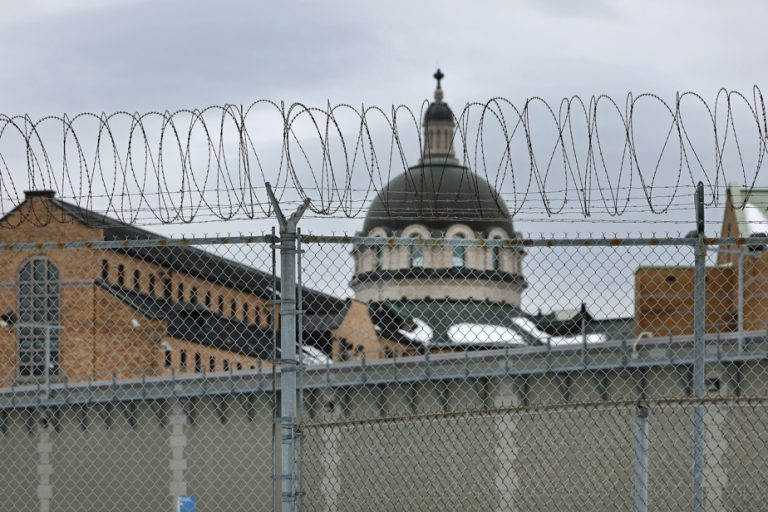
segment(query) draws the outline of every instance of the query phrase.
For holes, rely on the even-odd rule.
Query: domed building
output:
[[[524,253],[521,243],[488,246],[482,244],[462,246],[450,241],[455,239],[484,240],[520,240],[500,193],[483,178],[473,172],[456,157],[453,143],[456,133],[455,116],[445,101],[441,83],[444,75],[438,70],[434,76],[437,82],[434,98],[425,113],[423,121],[423,151],[417,164],[393,179],[380,191],[369,207],[360,236],[414,238],[413,244],[356,245],[353,250],[354,274],[351,284],[357,300],[367,305],[378,332],[399,333],[405,337],[424,338],[432,345],[479,341],[527,344],[537,342],[517,325],[524,317],[519,308],[522,294],[527,285],[522,268]],[[457,334],[457,324],[467,332]],[[410,330],[403,328],[403,322],[411,326]],[[489,337],[478,331],[489,331]]]

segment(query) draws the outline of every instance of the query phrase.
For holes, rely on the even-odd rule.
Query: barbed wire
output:
[[[246,106],[227,105],[167,112],[93,114],[46,116],[34,121],[27,115],[0,115],[0,208],[3,215],[23,201],[25,190],[50,190],[78,206],[133,223],[190,223],[209,218],[221,220],[266,218],[272,215],[264,184],[270,182],[286,205],[310,199],[311,216],[357,217],[365,213],[370,200],[393,201],[418,192],[380,191],[398,174],[415,172],[407,157],[423,155],[426,147],[421,125],[428,102],[422,103],[419,113],[402,104],[385,109],[375,106],[327,105],[323,108],[261,100]],[[671,102],[653,94],[627,95],[622,104],[606,95],[564,98],[554,105],[537,96],[517,105],[504,97],[466,104],[454,118],[453,144],[461,160],[492,187],[498,205],[506,204],[512,217],[528,212],[549,218],[561,214],[589,217],[598,212],[613,217],[632,212],[664,213],[681,208],[675,201],[692,195],[693,186],[700,180],[706,185],[708,205],[720,205],[728,174],[747,190],[742,208],[761,173],[768,133],[763,95],[756,85],[749,96],[722,88],[710,103],[696,92],[679,92]],[[472,217],[480,198],[475,185],[476,201],[455,197],[453,215]],[[456,193],[437,184],[430,189],[429,201]],[[26,221],[45,222],[47,214],[39,212]],[[420,209],[420,214],[428,219],[431,211]]]

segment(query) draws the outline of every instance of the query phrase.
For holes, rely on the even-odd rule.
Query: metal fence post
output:
[[[694,512],[702,512],[704,505],[704,407],[700,400],[705,396],[704,362],[705,352],[704,339],[705,325],[706,249],[704,237],[704,194],[703,183],[699,182],[697,186],[696,197],[696,215],[697,237],[695,248],[694,316],[693,376],[693,396],[700,401],[694,404],[693,425],[693,465],[692,469],[693,485],[693,493],[692,508]]]
[[[648,458],[649,443],[648,436],[648,424],[649,408],[637,402],[635,413],[635,460],[634,483],[634,512],[647,512],[648,508],[648,499],[649,491],[648,486],[649,480],[648,467],[649,469]]]
[[[287,219],[283,213],[269,183],[266,188],[280,226],[280,259],[281,263],[280,304],[280,361],[281,407],[279,421],[281,428],[281,468],[280,475],[282,494],[282,512],[294,512],[296,508],[296,428],[297,406],[297,323],[296,318],[298,314],[296,300],[296,256],[297,224],[308,205],[308,200]]]

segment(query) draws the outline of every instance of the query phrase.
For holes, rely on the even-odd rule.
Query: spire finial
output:
[[[438,68],[436,72],[433,76],[437,81],[437,89],[441,89],[441,81],[444,77],[444,75],[439,68]]]

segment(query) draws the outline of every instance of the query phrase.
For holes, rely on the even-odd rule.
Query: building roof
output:
[[[423,125],[425,145],[423,157],[417,165],[409,168],[406,172],[395,177],[379,191],[369,207],[362,231],[367,234],[377,226],[397,233],[412,224],[423,224],[437,234],[454,224],[462,223],[479,232],[484,232],[494,227],[501,227],[512,237],[513,227],[509,213],[499,193],[484,179],[459,162],[454,156],[452,141],[446,141],[442,135],[433,139],[429,125],[434,122],[441,127],[444,122],[454,127],[455,118],[448,104],[443,101],[443,92],[440,83],[444,76],[439,68],[433,77],[438,81],[434,99],[425,112]]]
[[[385,301],[368,304],[373,322],[381,336],[410,345],[419,346],[428,346],[432,348],[465,346],[473,348],[489,348],[514,345],[522,346],[540,344],[538,340],[517,325],[514,319],[522,316],[520,309],[514,306],[473,300],[421,300]]]
[[[495,227],[502,227],[511,237],[514,232],[512,222],[506,206],[500,195],[487,181],[464,166],[431,162],[409,168],[406,172],[394,178],[380,190],[370,206],[364,221],[363,230],[366,234],[376,227],[381,227],[397,232],[413,224],[422,224],[434,230],[443,231],[453,224],[462,223],[477,231],[483,232]]]
[[[632,318],[624,318],[597,320],[590,318],[584,325],[584,332],[580,321],[563,321],[547,327],[560,327],[558,331],[545,330],[539,323],[541,317],[527,315],[516,306],[469,300],[434,300],[406,301],[379,301],[369,304],[369,311],[376,330],[382,337],[408,345],[426,348],[454,348],[483,349],[514,346],[571,345],[585,342],[589,344],[632,338],[634,323]]]
[[[111,250],[129,255],[160,266],[230,288],[264,298],[272,298],[274,288],[280,289],[280,280],[272,274],[192,246],[157,246],[149,247],[112,248]],[[26,198],[39,197],[46,198],[49,202],[76,221],[88,227],[103,230],[103,240],[167,240],[167,238],[151,231],[134,226],[56,198],[53,191],[26,191]],[[315,290],[303,287],[304,309],[306,314],[320,313],[324,315],[343,312],[346,307],[346,300]],[[55,216],[50,212],[48,222],[57,220]]]
[[[273,352],[273,333],[271,329],[264,328],[218,314],[203,305],[176,302],[163,298],[140,293],[126,288],[110,284],[98,279],[95,284],[147,318],[167,322],[166,336],[265,360],[271,359]]]
[[[739,236],[747,238],[751,236],[768,234],[768,188],[762,188],[758,187],[750,188],[744,187],[735,183],[728,184],[727,192],[730,197],[739,232]]]

